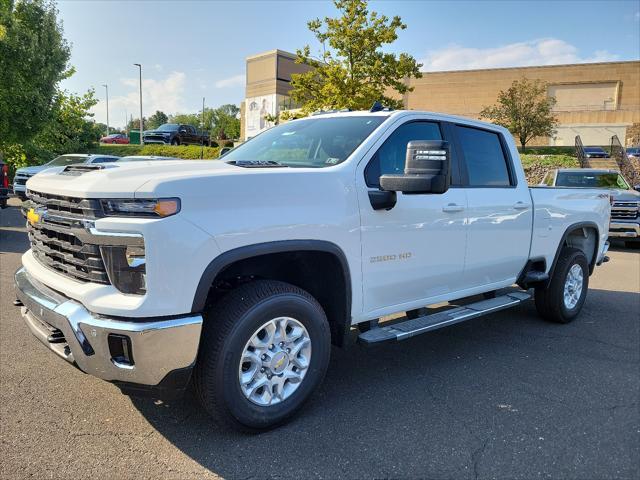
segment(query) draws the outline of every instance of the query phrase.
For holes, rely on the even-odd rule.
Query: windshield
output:
[[[610,173],[604,172],[600,173],[566,172],[558,172],[555,186],[562,187],[594,188],[623,189],[629,189],[629,186],[621,175],[617,173]]]
[[[269,129],[224,155],[225,162],[272,162],[291,167],[313,167],[317,168],[335,165],[344,161],[386,118],[382,116],[347,116],[327,118],[310,118],[293,121]]]
[[[84,163],[86,161],[86,157],[82,156],[63,155],[58,157],[51,161],[46,164],[48,166],[63,166],[80,163]]]
[[[155,130],[162,131],[173,131],[177,130],[179,125],[177,124],[164,124],[160,126]]]

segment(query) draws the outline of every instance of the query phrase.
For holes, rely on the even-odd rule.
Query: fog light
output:
[[[128,336],[117,334],[108,334],[108,345],[112,361],[118,365],[133,366],[134,362],[132,352],[131,340]]]
[[[109,279],[114,287],[124,293],[143,295],[146,293],[146,268],[145,249],[143,245],[137,246],[101,246],[102,256]]]

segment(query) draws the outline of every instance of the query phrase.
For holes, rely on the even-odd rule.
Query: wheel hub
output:
[[[565,280],[563,298],[565,307],[570,310],[576,307],[581,296],[583,288],[584,275],[581,266],[575,263],[570,269]]]
[[[254,332],[245,346],[241,358],[239,368],[239,380],[241,389],[246,398],[259,406],[268,406],[285,400],[291,396],[301,383],[307,372],[311,356],[311,342],[308,332],[302,323],[292,317],[278,317],[267,322]]]

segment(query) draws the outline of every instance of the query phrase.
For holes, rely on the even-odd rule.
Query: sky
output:
[[[124,126],[126,115],[139,116],[137,63],[143,64],[143,107],[145,117],[160,109],[168,114],[197,112],[204,96],[207,108],[227,103],[239,104],[244,99],[245,57],[277,48],[294,52],[308,43],[315,53],[321,48],[305,24],[316,17],[335,16],[336,10],[330,0],[271,1],[157,0],[135,1],[57,0],[66,38],[72,45],[71,63],[77,72],[62,84],[63,88],[79,94],[93,87],[100,102],[93,109],[96,121],[106,123],[105,84],[109,87],[109,112],[111,126]],[[422,71],[431,71],[627,60],[638,60],[640,56],[640,4],[639,0],[619,1],[468,1],[388,0],[370,2],[370,9],[389,16],[399,15],[407,26],[387,51],[410,53],[423,65]]]

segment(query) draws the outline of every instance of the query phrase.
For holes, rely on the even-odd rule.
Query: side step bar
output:
[[[474,303],[429,315],[397,322],[387,326],[376,327],[362,333],[358,337],[358,341],[367,346],[389,341],[400,341],[424,333],[511,307],[530,299],[531,295],[523,291],[514,291],[491,299],[479,301]]]

